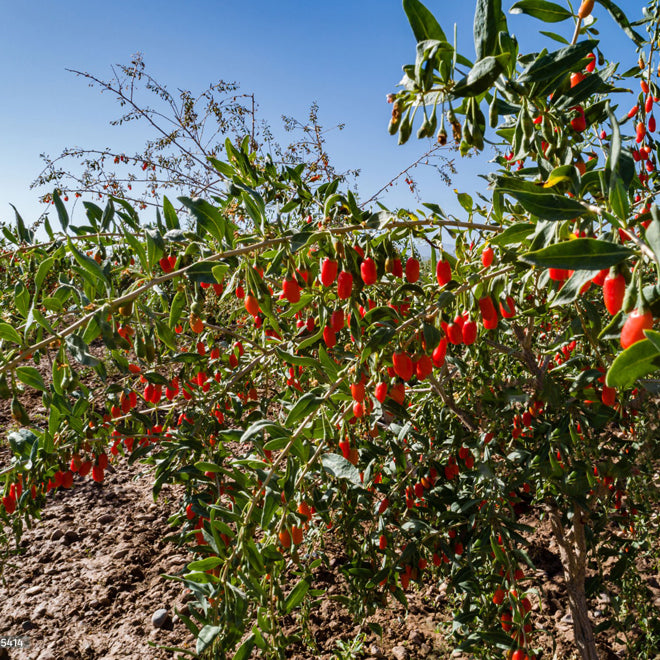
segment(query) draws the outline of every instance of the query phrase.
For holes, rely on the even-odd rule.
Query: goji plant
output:
[[[452,628],[456,646],[478,658],[531,658],[547,652],[534,618],[539,588],[529,547],[534,525],[546,519],[558,546],[578,653],[591,660],[608,633],[623,636],[630,652],[648,658],[659,631],[643,601],[644,631],[630,625],[631,584],[643,592],[636,562],[657,544],[657,382],[653,377],[660,363],[660,334],[652,328],[660,312],[660,218],[654,198],[657,183],[654,108],[657,102],[656,50],[660,20],[657,0],[649,1],[644,19],[635,26],[611,0],[599,0],[635,45],[635,65],[621,73],[589,21],[594,2],[584,1],[577,11],[544,0],[519,0],[511,11],[570,26],[557,50],[522,55],[498,0],[477,0],[474,36],[476,62],[460,54],[429,10],[417,0],[403,0],[417,43],[414,64],[406,65],[400,91],[391,94],[390,132],[404,143],[418,124],[417,136],[448,145],[447,123],[460,153],[483,150],[487,138],[499,149],[488,195],[458,194],[465,218],[455,218],[431,201],[420,211],[373,210],[333,179],[321,182],[305,174],[305,165],[280,165],[256,155],[248,135],[238,146],[227,139],[224,159],[207,161],[229,185],[212,197],[165,199],[154,223],[145,222],[125,199],[110,198],[104,209],[86,201],[86,224],[73,226],[58,191],[51,196],[62,228],[40,244],[19,216],[2,254],[1,395],[9,399],[18,428],[7,436],[15,458],[5,472],[2,518],[16,531],[43,506],[51,489],[70,487],[87,474],[102,483],[108,462],[121,455],[153,466],[155,495],[165,483],[183,483],[186,493],[173,523],[195,556],[180,579],[196,598],[183,620],[197,640],[196,653],[213,657],[283,657],[300,636],[285,634],[283,620],[319,594],[313,584],[329,534],[343,547],[344,601],[356,616],[367,617],[393,597],[404,603],[413,584],[445,578],[457,604]],[[594,632],[588,601],[605,590],[627,606],[609,609]],[[41,390],[46,414],[31,413],[20,403],[25,388]],[[617,108],[626,84],[635,87],[631,110]]]

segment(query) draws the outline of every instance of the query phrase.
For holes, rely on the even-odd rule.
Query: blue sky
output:
[[[337,0],[332,3],[313,3],[290,0],[191,0],[185,2],[141,0],[100,3],[63,0],[56,2],[4,2],[0,36],[0,87],[4,92],[0,112],[0,220],[13,221],[12,201],[28,223],[35,221],[42,208],[29,184],[41,170],[40,152],[55,155],[67,146],[112,147],[131,153],[139,149],[147,136],[134,128],[112,128],[107,123],[120,113],[112,98],[88,87],[85,81],[67,72],[65,68],[81,69],[107,79],[112,63],[128,63],[133,52],[142,51],[149,72],[172,91],[182,87],[196,91],[221,78],[239,82],[244,92],[255,92],[263,117],[279,130],[282,113],[304,119],[313,100],[320,105],[320,122],[326,126],[345,123],[346,128],[329,136],[330,152],[338,169],[360,168],[360,192],[365,199],[422,153],[429,144],[412,139],[403,148],[385,131],[391,108],[384,99],[401,78],[401,65],[413,61],[415,42],[399,0]],[[422,198],[456,210],[451,187],[472,193],[480,184],[476,175],[488,158],[462,160],[449,150],[447,156],[455,159],[459,170],[450,189],[431,170],[420,174]],[[426,1],[449,35],[457,22],[460,51],[473,58],[472,33],[473,2]],[[539,49],[535,29],[550,29],[570,37],[572,27],[569,22],[547,26],[525,16],[509,16],[509,27],[527,49]],[[618,35],[611,19],[598,4],[594,13],[609,44],[620,45],[634,58],[632,43]],[[382,200],[389,206],[419,206],[402,183]],[[619,5],[631,14],[641,12],[640,1],[620,0]],[[542,44],[552,49],[559,46],[542,37]],[[503,0],[507,12],[513,0]]]

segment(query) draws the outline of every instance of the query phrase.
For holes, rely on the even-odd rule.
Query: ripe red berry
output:
[[[451,273],[451,264],[447,261],[443,260],[438,262],[436,268],[436,276],[439,286],[443,286],[450,282],[452,278]]]
[[[331,316],[331,327],[334,332],[340,332],[344,327],[345,321],[343,308],[342,310],[341,308],[334,311]]]
[[[324,259],[322,263],[321,270],[321,281],[324,286],[329,287],[335,280],[337,276],[338,266],[337,262],[333,260],[328,257]]]
[[[336,343],[336,334],[331,326],[326,326],[323,331],[323,337],[324,341],[328,347],[328,348],[332,348]]]
[[[393,400],[400,405],[403,405],[405,398],[405,384],[402,382],[398,382],[390,388],[389,394],[392,399]]]
[[[447,349],[447,338],[442,338],[438,345],[434,350],[432,354],[432,359],[433,363],[436,368],[440,368],[444,365]]]
[[[371,285],[375,283],[378,279],[377,274],[377,270],[376,265],[373,259],[369,257],[364,260],[360,266],[360,271],[362,279],[365,285]]]
[[[169,273],[174,270],[174,266],[176,262],[176,257],[163,257],[159,260],[159,264],[161,268],[165,273]]]
[[[104,480],[104,470],[100,465],[96,465],[92,467],[92,476],[93,480],[100,483]]]
[[[501,314],[503,318],[511,318],[515,316],[515,302],[512,296],[507,296],[504,302],[500,301],[499,306]]]
[[[571,120],[571,127],[577,132],[581,132],[585,131],[587,126],[584,112],[582,106],[575,106],[573,109],[577,111],[578,115]]]
[[[413,365],[412,360],[406,352],[402,351],[395,352],[392,357],[394,372],[405,381],[409,381],[412,377],[413,373]]]
[[[351,295],[353,283],[353,279],[352,275],[348,272],[342,271],[339,275],[337,279],[337,295],[339,299],[348,299]]]
[[[476,322],[472,320],[469,320],[464,323],[462,330],[462,340],[465,345],[472,345],[476,341],[477,335],[478,330]]]
[[[463,339],[462,330],[461,326],[457,323],[450,323],[447,327],[446,331],[449,342],[454,345],[458,345],[462,343]]]
[[[637,342],[645,339],[644,330],[653,328],[653,317],[651,311],[644,311],[640,309],[634,309],[627,318],[622,329],[620,338],[621,346],[625,349]]]
[[[359,383],[354,383],[350,385],[352,399],[353,398],[355,402],[360,402],[364,401],[365,395],[365,388],[363,382],[357,382]]]
[[[493,329],[497,327],[498,321],[497,313],[492,298],[489,296],[485,296],[478,301],[479,306],[481,313],[484,326],[487,329]]]
[[[488,268],[492,263],[494,259],[494,251],[492,247],[488,246],[482,251],[481,258],[482,264],[484,268]]]
[[[418,380],[422,381],[426,379],[432,372],[433,368],[433,363],[430,357],[426,355],[422,355],[415,364],[415,373]]]
[[[621,309],[625,295],[626,287],[625,277],[621,273],[611,272],[605,278],[603,284],[603,298],[607,311],[612,315],[617,314]]]
[[[256,297],[249,293],[245,298],[244,304],[245,310],[251,315],[255,317],[260,313],[260,307]]]
[[[599,271],[597,275],[590,280],[597,286],[603,286],[605,278],[606,278],[609,273],[609,269],[604,269],[600,271]]]
[[[399,278],[403,277],[403,269],[401,261],[399,258],[394,258],[392,264],[392,273],[395,277],[399,277]]]
[[[381,550],[385,550],[387,546],[387,538],[385,535],[381,534],[379,538],[379,549]]]
[[[386,382],[379,382],[375,388],[374,396],[380,403],[384,402],[387,396],[387,392],[388,390]]]
[[[284,296],[290,303],[294,304],[300,301],[301,289],[297,281],[293,278],[286,278],[283,283],[283,292]]]
[[[494,594],[492,600],[495,605],[501,605],[504,600],[506,593],[503,589],[499,588],[494,592]]]
[[[548,270],[549,278],[554,281],[564,281],[568,279],[570,275],[569,271],[565,269],[549,268]]]
[[[406,278],[409,283],[414,283],[418,281],[420,273],[420,265],[418,260],[412,257],[407,260],[405,270],[406,274]]]

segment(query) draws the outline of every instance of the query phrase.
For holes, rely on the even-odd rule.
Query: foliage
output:
[[[452,628],[457,647],[480,657],[530,657],[540,649],[532,610],[535,592],[528,511],[548,519],[560,550],[578,650],[585,659],[597,657],[587,599],[605,590],[626,606],[611,608],[596,634],[629,625],[637,557],[651,552],[658,521],[651,514],[657,502],[657,379],[660,344],[651,326],[660,312],[658,211],[653,201],[656,178],[652,115],[657,91],[652,62],[660,18],[656,0],[647,6],[648,41],[642,40],[613,2],[603,3],[638,45],[641,65],[620,74],[594,36],[593,24],[541,0],[520,0],[515,9],[549,22],[575,21],[574,41],[555,51],[520,55],[498,0],[477,0],[474,63],[457,53],[438,23],[418,0],[404,1],[417,42],[416,64],[404,67],[403,90],[392,96],[391,131],[405,142],[420,115],[419,136],[446,142],[445,117],[462,152],[483,148],[488,130],[482,106],[489,105],[489,123],[503,148],[487,199],[458,194],[466,219],[447,216],[435,202],[416,212],[365,209],[337,180],[311,181],[304,164],[278,164],[254,151],[249,133],[239,145],[224,142],[224,159],[208,159],[228,186],[207,198],[178,197],[189,223],[166,197],[154,224],[144,223],[127,200],[113,196],[103,208],[86,201],[87,225],[74,226],[57,191],[52,196],[62,228],[39,245],[18,216],[3,265],[2,390],[22,431],[9,437],[15,461],[7,470],[3,518],[17,527],[41,508],[50,489],[70,486],[74,475],[90,471],[102,482],[108,452],[153,466],[155,496],[169,481],[185,485],[185,497],[172,523],[197,555],[180,579],[196,598],[185,620],[203,656],[245,658],[256,648],[265,656],[282,657],[299,636],[284,634],[283,620],[322,594],[312,588],[315,571],[323,564],[327,530],[343,546],[346,606],[363,618],[392,597],[404,603],[412,582],[443,578],[457,604]],[[618,119],[612,95],[626,82],[643,89],[636,107]],[[26,388],[41,391],[47,415],[30,414],[20,402]],[[420,265],[415,244],[430,246],[430,263]],[[654,616],[643,602],[644,632]],[[630,648],[644,649],[633,629]]]

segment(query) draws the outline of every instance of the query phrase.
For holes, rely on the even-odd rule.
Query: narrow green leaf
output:
[[[102,269],[96,261],[80,251],[74,246],[70,238],[67,238],[68,246],[76,261],[84,270],[94,278],[98,279],[107,284],[109,283]],[[95,283],[90,280],[91,285]]]
[[[284,424],[289,428],[304,417],[317,410],[323,401],[323,398],[316,396],[313,392],[308,392],[302,395],[290,411]]]
[[[236,653],[233,657],[233,660],[246,660],[249,658],[256,643],[256,635],[252,634],[247,638],[239,648]]]
[[[54,191],[52,196],[54,204],[55,205],[60,223],[65,233],[69,225],[69,218],[67,210],[62,201],[58,192]]]
[[[544,0],[519,0],[509,10],[511,14],[526,14],[548,23],[556,23],[571,18],[572,14],[564,7],[555,3]]]
[[[38,269],[37,273],[35,276],[35,292],[39,293],[40,290],[47,274],[53,265],[54,261],[54,257],[48,257],[41,262]]]
[[[587,209],[578,201],[565,196],[556,194],[532,183],[510,176],[501,176],[493,178],[496,182],[496,192],[505,193],[513,197],[528,211],[539,218],[556,221],[572,219],[587,213]]]
[[[506,68],[509,57],[508,53],[496,56],[488,56],[476,62],[466,77],[456,83],[455,87],[450,91],[455,98],[464,97],[472,97],[477,96],[488,90]]]
[[[645,43],[645,39],[638,33],[634,31],[624,11],[620,7],[610,0],[597,0],[601,5],[607,9],[610,14],[623,30],[626,35],[632,40],[634,41],[637,46],[641,46]]]
[[[180,224],[175,210],[173,206],[167,197],[168,196],[163,196],[163,211],[167,228],[170,230],[180,229]]]
[[[34,237],[34,233],[32,230],[28,230],[23,219],[14,205],[10,204],[14,210],[16,222],[17,232],[18,237],[22,243],[23,242],[30,244],[32,243]]]
[[[585,270],[596,271],[611,267],[623,261],[634,253],[631,249],[606,241],[589,238],[580,238],[555,244],[524,254],[520,257],[520,261],[544,268],[556,268],[574,270]]]
[[[651,208],[652,221],[645,232],[645,237],[648,244],[650,246],[659,262],[660,262],[660,211],[655,203]]]
[[[302,602],[310,587],[310,583],[308,578],[304,578],[295,586],[285,599],[284,608],[285,614],[289,614]]]
[[[660,352],[653,341],[645,339],[630,346],[616,357],[607,373],[606,382],[608,386],[624,389],[634,386],[636,380],[660,369]]]
[[[445,34],[437,21],[429,10],[418,0],[403,0],[403,8],[408,18],[415,37],[418,42],[430,39],[435,39],[441,41],[447,41]]]
[[[73,334],[67,337],[65,340],[67,347],[72,356],[79,362],[84,365],[94,367],[98,365],[99,360],[89,353],[89,348],[82,338],[78,335]]]
[[[526,239],[534,230],[536,225],[532,223],[518,223],[509,227],[500,234],[493,237],[490,241],[492,245],[503,246],[519,243]]]
[[[321,458],[322,464],[324,468],[328,473],[337,478],[346,480],[356,486],[361,486],[360,474],[353,464],[351,463],[341,455],[330,453],[326,453]]]
[[[35,367],[28,366],[16,367],[16,375],[19,380],[30,387],[42,391],[48,391],[40,373]]]
[[[560,43],[564,44],[569,45],[570,42],[564,37],[553,32],[547,31],[540,31],[540,34],[542,34]]]
[[[181,313],[186,303],[186,297],[184,291],[178,291],[175,295],[170,306],[169,321],[169,327],[174,328],[178,323],[181,316]]]
[[[15,284],[14,291],[14,302],[18,311],[23,318],[27,318],[30,308],[30,295],[24,284],[20,280]]]
[[[477,60],[481,60],[496,53],[500,28],[499,24],[502,13],[501,6],[501,0],[477,0],[474,18],[473,29],[474,42]]]
[[[222,631],[222,626],[205,625],[200,631],[196,644],[196,650],[197,654],[203,653],[215,640]]]
[[[577,299],[583,286],[593,278],[593,271],[589,270],[576,270],[573,274],[561,289],[551,303],[550,307],[555,307],[573,302]]]
[[[22,340],[19,334],[12,326],[7,323],[0,323],[0,338],[11,342],[16,344],[20,346],[22,344]]]
[[[187,570],[192,571],[203,571],[212,570],[224,563],[220,557],[207,557],[207,558],[189,563],[187,566]]]
[[[542,81],[556,78],[570,71],[598,45],[598,41],[592,40],[585,40],[558,50],[548,54],[540,54],[523,72],[518,79],[519,83],[529,83]]]

